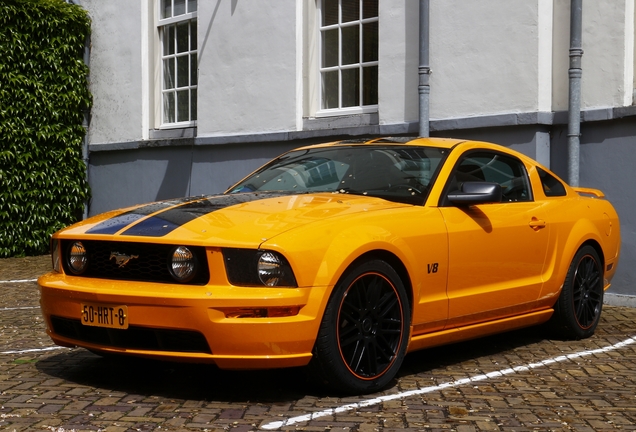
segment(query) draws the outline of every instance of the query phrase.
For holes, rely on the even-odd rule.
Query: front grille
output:
[[[82,325],[80,320],[52,316],[51,321],[54,332],[58,335],[77,341],[86,342],[108,347],[172,352],[211,353],[210,348],[205,338],[201,333],[194,331],[160,329],[132,326],[125,330],[96,327]]]
[[[177,283],[172,277],[168,269],[169,258],[175,245],[144,243],[82,240],[88,256],[88,268],[81,276],[97,278],[122,280],[173,283]],[[205,248],[201,247],[188,246],[195,256],[198,263],[198,271],[196,275],[188,284],[203,285],[209,281],[209,272]],[[69,271],[66,259],[69,248],[75,241],[71,240],[63,240],[62,245],[64,270],[68,275],[73,273]],[[115,259],[110,257],[114,253],[137,257],[129,260],[124,266],[118,265]]]

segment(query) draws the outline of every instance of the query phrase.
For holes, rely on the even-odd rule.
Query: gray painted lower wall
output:
[[[196,138],[194,131],[184,138],[160,136],[154,141],[90,145],[89,181],[93,192],[89,215],[135,204],[190,195],[219,193],[270,159],[292,148],[312,143],[364,135],[414,134],[418,124],[399,125],[379,126],[368,125],[358,128],[334,129],[326,131],[293,132],[263,135],[232,137]],[[580,182],[581,186],[601,189],[615,206],[621,219],[622,244],[621,259],[610,291],[605,298],[608,304],[636,305],[636,193],[634,169],[636,164],[636,116],[633,111],[600,111],[582,116],[589,120],[582,123]],[[563,178],[567,178],[567,126],[554,120],[559,114],[548,117],[541,115],[521,117],[500,116],[483,121],[481,126],[473,117],[464,123],[458,121],[433,123],[431,135],[489,141],[509,146],[542,162]],[[451,129],[442,129],[443,124]],[[460,128],[462,124],[471,128]]]

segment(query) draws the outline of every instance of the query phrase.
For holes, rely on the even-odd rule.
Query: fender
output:
[[[448,241],[445,225],[438,209],[414,206],[391,210],[391,217],[387,218],[383,211],[370,212],[354,225],[347,222],[347,218],[330,219],[314,223],[310,229],[303,228],[302,235],[294,230],[283,233],[263,243],[260,248],[276,250],[288,258],[297,278],[300,287],[326,287],[329,294],[349,267],[364,254],[375,251],[386,251],[401,261],[409,275],[412,292],[414,315],[418,311],[417,304],[433,301],[446,301],[446,280],[448,268]],[[421,221],[413,227],[413,212],[416,212]],[[328,300],[323,299],[323,308]],[[429,267],[436,271],[427,272]],[[446,309],[439,313],[446,314]]]
[[[561,289],[573,257],[583,244],[591,241],[600,252],[601,259],[605,261],[604,252],[602,247],[603,239],[596,224],[588,219],[580,219],[567,234],[567,238],[563,241],[560,238],[562,233],[557,234],[557,243],[553,249],[550,259],[544,272],[545,281],[540,298],[550,298],[554,297],[555,302]],[[558,267],[556,265],[557,257],[561,257]],[[562,258],[567,256],[567,260]]]

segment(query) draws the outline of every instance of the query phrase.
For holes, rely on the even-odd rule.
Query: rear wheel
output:
[[[555,305],[555,312],[551,322],[553,328],[559,336],[569,339],[579,339],[586,338],[592,335],[599,322],[602,309],[604,289],[603,284],[603,267],[597,252],[593,247],[587,245],[580,248],[570,265],[560,296]]]
[[[367,393],[381,389],[393,379],[403,360],[407,346],[410,326],[410,307],[403,283],[393,268],[383,260],[373,260],[362,263],[354,268],[337,284],[327,305],[313,352],[314,356],[310,365],[311,370],[329,387],[347,393]]]

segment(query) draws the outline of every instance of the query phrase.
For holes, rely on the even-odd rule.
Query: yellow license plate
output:
[[[128,329],[128,310],[126,305],[113,305],[94,303],[81,303],[81,323],[84,325],[120,329]]]

